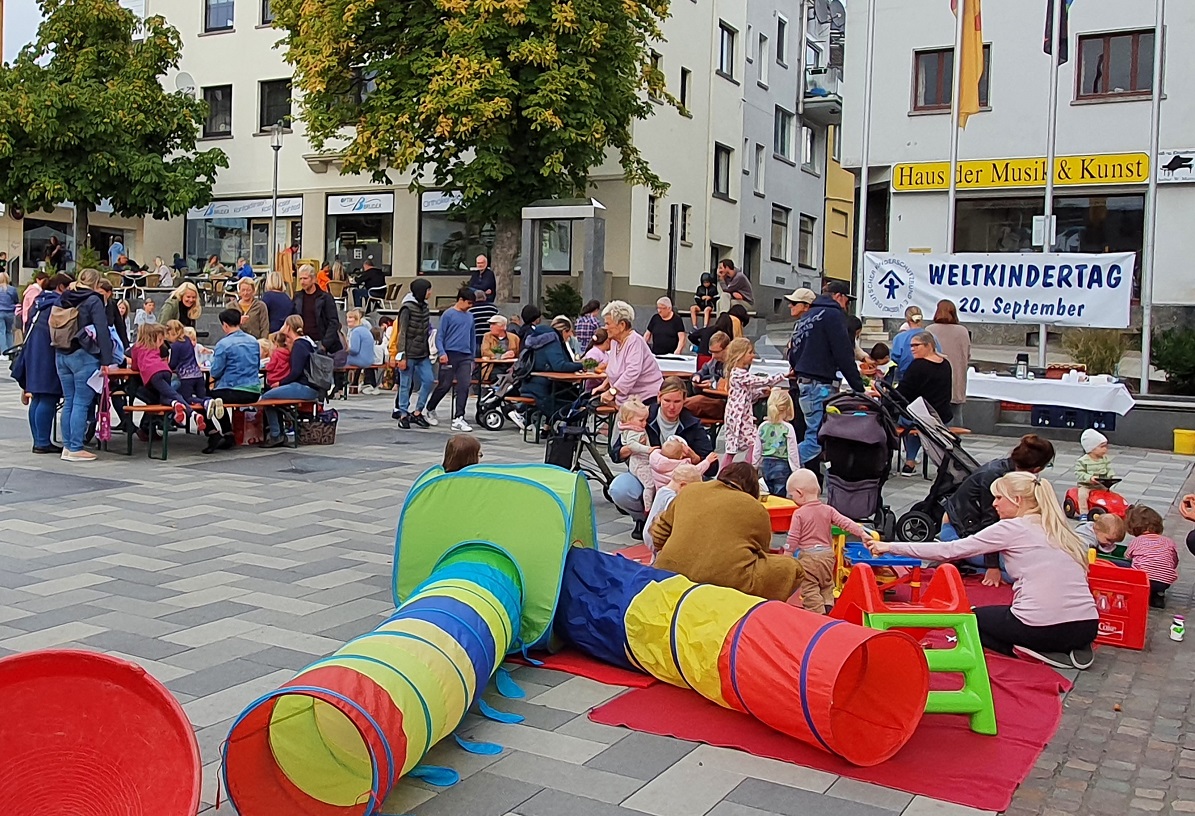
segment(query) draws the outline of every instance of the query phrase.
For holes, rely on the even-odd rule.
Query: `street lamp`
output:
[[[281,120],[270,127],[271,139],[270,143],[273,150],[273,179],[271,225],[271,241],[275,246],[275,258],[271,259],[269,268],[274,271],[277,257],[277,223],[279,172],[279,157],[283,144],[284,126]]]

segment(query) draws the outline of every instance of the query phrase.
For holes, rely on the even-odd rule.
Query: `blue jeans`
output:
[[[15,315],[12,311],[5,313],[0,313],[0,353],[4,353],[14,345],[14,335],[13,331],[15,323]]]
[[[268,390],[261,395],[261,400],[278,399],[313,401],[318,401],[319,396],[315,390],[307,385],[299,383],[290,383]],[[265,415],[268,426],[268,436],[273,437],[281,436],[282,432],[280,410],[273,408],[266,408]]]
[[[761,461],[762,474],[770,494],[779,497],[787,497],[786,481],[792,473],[788,460],[775,457],[763,457]]]
[[[635,520],[646,520],[646,510],[643,503],[643,485],[633,474],[628,471],[617,475],[609,486],[610,497],[615,506],[627,513]]]
[[[959,540],[960,537],[957,531],[950,522],[947,522],[942,525],[938,536],[938,540],[944,542]]]
[[[65,448],[71,452],[82,451],[92,408],[98,396],[87,384],[87,380],[98,371],[100,364],[98,357],[80,349],[73,352],[56,352],[56,366],[64,398],[60,424]]]
[[[430,357],[418,360],[408,360],[406,370],[398,371],[399,382],[395,410],[405,416],[411,413],[409,409],[414,380],[418,380],[418,396],[415,412],[422,413],[430,397],[435,376]]]
[[[46,448],[52,446],[52,431],[54,416],[59,398],[55,395],[43,394],[33,394],[29,405],[28,416],[34,447]]]
[[[912,423],[905,419],[901,419],[898,424],[901,428],[906,429],[906,433],[902,436],[904,447],[904,457],[905,461],[916,461],[920,455],[921,447],[919,436],[907,433],[907,430],[913,427]]]
[[[805,438],[798,445],[799,458],[804,467],[821,454],[822,449],[817,436],[824,417],[825,403],[835,391],[831,383],[799,383],[799,404],[806,426]]]

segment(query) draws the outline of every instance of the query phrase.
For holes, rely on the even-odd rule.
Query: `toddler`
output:
[[[1095,549],[1104,554],[1112,553],[1117,545],[1125,538],[1125,523],[1120,517],[1110,513],[1105,513],[1098,516],[1095,520],[1079,524],[1075,530],[1076,535],[1091,549]]]
[[[133,320],[133,331],[129,334],[134,341],[140,329],[143,325],[150,324],[156,324],[158,321],[154,302],[148,298],[144,300],[142,308],[138,309]]]
[[[446,473],[453,473],[461,470],[466,467],[479,464],[483,456],[479,440],[473,434],[456,434],[449,439],[446,445],[443,463],[443,468]]]
[[[1085,453],[1076,461],[1076,473],[1078,508],[1081,521],[1088,521],[1089,506],[1088,502],[1090,490],[1103,488],[1098,480],[1115,478],[1109,455],[1109,443],[1104,435],[1093,429],[1085,429],[1081,436],[1081,444]]]
[[[644,527],[644,541],[654,555],[657,551],[651,536],[650,531],[652,524],[657,517],[667,509],[682,488],[686,485],[702,481],[703,472],[698,467],[686,462],[680,462],[672,472],[670,480],[656,492],[655,498],[650,507]]]
[[[202,433],[207,429],[202,416],[194,414],[189,403],[171,384],[171,369],[165,355],[166,328],[157,324],[146,324],[141,327],[137,341],[129,352],[133,367],[139,374],[146,389],[156,392],[158,404],[170,404],[173,408],[173,418],[177,426],[185,427],[188,417],[194,415],[197,430]],[[138,435],[144,441],[148,441],[148,425],[147,418],[144,413]]]
[[[718,304],[719,294],[713,274],[707,272],[701,275],[700,283],[695,292],[694,300],[695,302],[690,311],[692,324],[694,329],[698,328],[698,316],[704,316],[704,325],[708,326],[711,318]]]
[[[768,376],[751,374],[749,368],[755,358],[755,350],[751,339],[740,337],[731,341],[726,351],[725,369],[729,383],[723,430],[718,442],[724,446],[726,465],[733,461],[754,461],[753,452],[758,444],[753,409],[754,402],[768,394],[770,389],[786,382],[786,376],[780,373]]]
[[[769,493],[778,496],[785,495],[787,482],[790,475],[800,468],[797,437],[790,422],[794,419],[795,411],[790,392],[781,388],[773,388],[767,400],[767,420],[758,426],[759,442],[755,449],[756,458],[755,463],[760,469]]]
[[[668,484],[672,479],[674,471],[683,464],[691,464],[692,450],[681,437],[673,436],[663,442],[660,448],[652,450],[648,457],[653,480],[653,487],[658,490]],[[711,453],[702,461],[694,466],[702,476],[717,458],[717,454]],[[652,506],[645,502],[645,507]]]
[[[268,388],[274,388],[279,386],[283,378],[287,377],[290,372],[290,352],[286,335],[281,331],[272,335],[269,339],[271,343],[271,348],[265,370],[266,383]]]
[[[164,326],[169,349],[169,366],[179,380],[178,392],[187,406],[197,403],[202,403],[210,419],[222,419],[224,412],[222,400],[208,398],[205,377],[199,366],[196,354],[197,343],[187,332],[179,320],[169,320]]]
[[[1125,524],[1128,534],[1134,536],[1126,550],[1126,556],[1130,559],[1132,567],[1146,572],[1150,583],[1150,608],[1165,609],[1165,593],[1178,577],[1178,554],[1175,541],[1163,535],[1164,529],[1163,519],[1154,509],[1137,503],[1127,512]]]
[[[786,487],[789,498],[797,504],[785,544],[785,551],[795,553],[804,570],[801,586],[802,602],[805,610],[827,614],[834,606],[833,588],[836,563],[832,542],[831,526],[835,526],[867,542],[874,537],[860,525],[820,501],[820,489],[815,472],[800,467],[789,476]]]
[[[648,409],[637,397],[629,397],[619,409],[619,428],[621,445],[629,450],[628,469],[644,485],[643,506],[649,508],[654,500],[655,484],[649,460],[653,448],[649,443],[646,428]]]

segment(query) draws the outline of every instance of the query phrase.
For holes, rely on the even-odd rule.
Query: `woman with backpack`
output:
[[[290,345],[290,373],[281,380],[280,385],[261,394],[261,401],[280,399],[315,402],[321,400],[324,396],[317,384],[310,382],[309,363],[318,350],[317,344],[312,339],[305,336],[301,321],[288,319],[280,332],[287,337]],[[271,448],[285,444],[287,440],[282,431],[280,410],[273,408],[265,408],[265,416],[269,432],[260,447]]]
[[[106,376],[108,367],[114,364],[113,348],[104,299],[99,290],[100,276],[96,269],[84,269],[61,297],[59,305],[52,307],[49,319],[51,345],[56,349],[56,367],[63,394],[63,405],[60,422],[64,444],[61,459],[70,462],[95,461],[96,455],[83,449],[86,432],[97,396],[87,381],[99,370]]]

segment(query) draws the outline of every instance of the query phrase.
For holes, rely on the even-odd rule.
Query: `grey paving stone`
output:
[[[417,807],[413,812],[417,816],[502,816],[513,811],[540,791],[542,787],[482,771],[464,780]]]
[[[554,731],[577,716],[571,712],[567,712],[545,706],[518,700],[504,698],[491,686],[483,696],[484,700],[495,709],[505,712],[521,715],[525,718],[523,724],[548,731]]]
[[[91,635],[80,643],[106,651],[114,651],[155,660],[159,660],[184,652],[188,647],[151,637],[114,630]]]
[[[505,668],[512,670],[512,677],[521,684],[525,682],[545,686],[552,687],[562,684],[573,676],[565,673],[532,666],[521,666],[517,664],[504,664]]]
[[[576,717],[555,730],[560,733],[592,741],[611,745],[634,733],[627,729],[609,726],[593,722],[589,719],[587,713]]]
[[[841,776],[827,791],[827,795],[836,797],[897,812],[903,811],[913,799],[913,795],[872,784],[861,782]]]
[[[725,797],[727,801],[756,808],[765,812],[787,816],[891,816],[892,810],[841,799],[827,797],[790,787],[756,779],[746,779]]]
[[[696,744],[654,735],[632,732],[586,763],[587,767],[648,781],[658,776],[696,748]]]
[[[517,807],[516,811],[519,816],[633,816],[640,812],[551,788],[546,788]]]
[[[644,784],[642,780],[556,760],[515,751],[488,769],[490,773],[512,778],[531,784],[555,789],[593,800],[614,804],[622,802]]]
[[[278,669],[265,664],[241,658],[237,658],[221,663],[220,665],[194,671],[167,684],[172,691],[179,691],[200,698],[234,685],[276,672]]]

